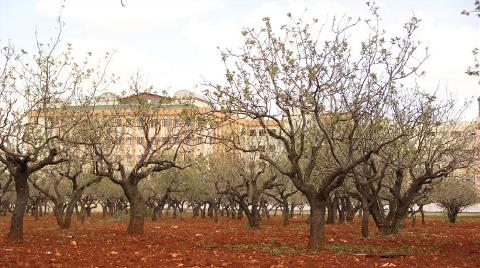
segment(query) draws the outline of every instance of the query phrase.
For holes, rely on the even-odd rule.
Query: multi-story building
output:
[[[108,130],[111,139],[106,141],[112,145],[108,157],[113,161],[122,161],[127,167],[131,167],[142,158],[146,149],[147,139],[155,146],[159,147],[163,145],[173,152],[178,146],[180,161],[225,151],[228,146],[228,140],[235,139],[243,148],[254,149],[264,152],[274,152],[278,149],[275,142],[271,141],[265,131],[256,120],[235,116],[219,125],[207,121],[215,119],[217,115],[211,112],[210,107],[204,97],[186,90],[180,90],[171,97],[148,93],[143,93],[122,97],[109,91],[97,97],[94,104],[78,107],[65,105],[59,101],[52,103],[48,112],[38,112],[30,114],[30,120],[36,118],[41,125],[63,125],[70,117],[81,116],[95,117],[99,122],[104,117],[103,127]],[[195,120],[184,119],[189,112],[194,116],[206,117],[205,124],[201,126],[196,125]],[[277,131],[272,121],[268,128]],[[61,127],[53,127],[57,133],[61,132]],[[77,129],[74,134],[78,135],[82,129]],[[166,153],[159,149],[158,154]],[[90,111],[82,115],[83,110]]]

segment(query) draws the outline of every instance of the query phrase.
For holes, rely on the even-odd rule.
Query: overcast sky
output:
[[[201,90],[199,84],[205,80],[214,81],[221,80],[224,74],[217,47],[235,48],[241,45],[241,27],[252,27],[261,25],[263,16],[270,16],[274,25],[281,24],[287,12],[317,18],[321,21],[327,21],[335,15],[343,15],[367,17],[369,12],[363,0],[339,0],[335,1],[321,0],[290,1],[286,0],[156,0],[123,0],[125,7],[120,4],[120,0],[66,0],[63,16],[66,25],[62,40],[73,44],[77,53],[93,52],[96,56],[108,51],[116,51],[110,70],[118,74],[126,81],[130,75],[138,70],[144,73],[145,79],[158,90],[166,90],[172,93],[181,89]],[[471,52],[474,47],[480,47],[480,18],[461,16],[460,11],[473,7],[473,0],[391,0],[378,2],[386,31],[399,32],[403,23],[414,15],[423,20],[417,38],[429,47],[430,58],[424,66],[427,75],[418,82],[425,89],[448,88],[459,101],[480,97],[479,79],[465,76],[465,70],[473,61]],[[58,14],[60,0],[0,0],[0,42],[10,41],[17,47],[32,51],[35,40],[35,30],[38,30],[40,38],[46,40],[55,33],[55,18]],[[466,118],[471,119],[478,114],[476,102],[466,113]],[[113,88],[110,90],[120,92],[123,88]]]

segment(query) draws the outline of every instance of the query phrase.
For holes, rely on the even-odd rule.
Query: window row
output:
[[[178,127],[180,122],[181,121],[177,118],[170,119],[166,118],[156,119],[150,119],[147,123],[146,119],[140,118],[141,117],[137,118],[135,124],[133,123],[134,119],[127,119],[125,120],[125,124],[123,124],[123,119],[121,118],[114,118],[113,122],[113,126],[116,127],[123,127],[121,126],[130,127],[135,127],[142,128],[145,126],[149,126],[152,128],[156,128],[157,126],[166,127]]]
[[[262,128],[263,129],[250,129],[249,132],[249,136],[257,136],[257,132],[258,134],[258,136],[266,136],[267,132],[266,130]],[[269,129],[269,131],[274,132],[272,133],[276,134],[276,129]]]
[[[159,138],[156,138],[152,140],[152,144],[164,144],[170,142],[176,144],[180,143],[180,138],[178,137],[163,137]],[[209,143],[211,142],[211,138],[207,137],[196,137],[194,141],[197,144]],[[138,145],[142,145],[146,144],[144,137],[136,137],[136,144]],[[131,137],[125,137],[124,142],[125,145],[132,145],[132,141],[135,140]],[[189,144],[193,142],[192,138],[186,138],[181,142],[184,143]],[[122,143],[122,139],[117,137],[116,139],[115,137],[115,143],[116,145],[120,145]]]

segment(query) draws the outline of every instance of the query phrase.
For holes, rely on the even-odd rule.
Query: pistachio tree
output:
[[[110,80],[106,73],[107,68],[111,55],[107,55],[96,65],[91,64],[92,53],[86,52],[86,56],[79,59],[74,57],[72,45],[61,41],[63,22],[59,20],[59,30],[52,40],[44,43],[37,39],[36,44],[36,50],[31,54],[25,50],[16,47],[11,43],[2,42],[0,53],[0,161],[5,166],[15,182],[16,199],[10,227],[9,239],[15,240],[23,238],[23,219],[29,196],[29,189],[28,180],[30,176],[46,167],[58,164],[66,161],[62,155],[62,144],[69,142],[70,137],[75,136],[73,132],[74,127],[86,118],[81,109],[67,111],[63,108],[74,105],[78,107],[88,105],[95,91],[102,90]]]
[[[105,177],[121,187],[130,205],[130,218],[127,232],[131,234],[142,234],[144,230],[145,208],[145,199],[140,190],[139,183],[156,173],[173,169],[182,169],[190,165],[193,160],[195,145],[202,143],[204,141],[196,139],[196,135],[205,125],[204,117],[199,109],[187,101],[183,102],[164,95],[153,94],[153,87],[146,87],[142,85],[141,77],[138,73],[131,77],[129,94],[121,97],[114,104],[103,107],[92,107],[91,111],[95,116],[90,117],[89,139],[85,141],[85,145],[90,146],[95,156],[95,173],[99,176]]]
[[[252,147],[241,144],[239,135],[222,133],[218,138],[231,148],[247,152],[257,151],[260,158],[288,178],[307,199],[310,207],[310,232],[308,244],[310,248],[325,248],[324,224],[326,207],[330,193],[342,184],[350,172],[388,144],[397,140],[404,135],[400,128],[391,132],[379,131],[386,120],[395,125],[395,94],[402,81],[417,74],[425,55],[416,51],[420,48],[413,38],[419,22],[416,17],[405,23],[402,36],[388,36],[381,27],[376,7],[372,7],[373,19],[363,21],[345,17],[334,19],[331,24],[318,28],[318,20],[294,19],[288,13],[288,22],[277,31],[268,17],[263,19],[264,25],[258,29],[247,28],[242,31],[244,42],[242,47],[237,51],[226,49],[221,54],[226,70],[226,81],[222,83],[209,83],[211,89],[208,93],[213,108],[224,114],[228,120],[234,121],[241,117],[255,120],[280,149],[276,152],[263,151],[260,146]],[[364,39],[356,46],[351,43],[351,35],[360,29],[366,30]],[[361,142],[375,136],[368,148],[359,149]]]
[[[474,183],[470,181],[466,181],[463,179],[458,179],[454,177],[450,177],[435,185],[434,189],[431,195],[431,199],[438,205],[446,210],[449,222],[453,224],[456,222],[457,216],[460,212],[469,206],[477,203],[478,199],[478,192]]]

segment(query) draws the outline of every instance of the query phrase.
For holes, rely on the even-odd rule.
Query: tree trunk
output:
[[[335,205],[333,201],[334,200],[330,198],[328,199],[327,208],[327,217],[326,224],[334,224],[335,222],[335,209],[336,211]]]
[[[64,219],[63,202],[58,201],[54,201],[54,212],[58,226],[61,227],[64,225]]]
[[[77,200],[71,200],[66,209],[65,213],[64,222],[61,228],[66,229],[70,228],[71,226],[71,221],[74,211],[74,209],[77,205]]]
[[[103,204],[102,207],[102,218],[105,218],[107,214],[108,213],[107,208],[105,204]]]
[[[425,214],[423,209],[423,205],[422,204],[419,208],[419,213],[420,211],[421,217],[422,225],[425,225]]]
[[[294,214],[295,206],[297,206],[293,203],[291,203],[290,208],[290,218],[293,218]]]
[[[219,217],[219,206],[220,205],[216,204],[214,206],[214,223],[218,223]]]
[[[237,211],[237,219],[242,219],[243,217],[244,212],[243,209],[239,208]]]
[[[326,245],[325,236],[325,219],[326,201],[315,201],[310,203],[310,232],[308,246],[311,249],[324,249]]]
[[[127,229],[127,233],[132,234],[143,234],[144,232],[145,203],[144,199],[138,189],[138,184],[124,184],[123,187],[128,200],[130,204],[130,217],[129,224]]]
[[[289,208],[288,203],[283,206],[282,214],[283,220],[283,226],[285,226],[289,225]]]
[[[157,221],[158,217],[157,215],[158,207],[158,206],[154,204],[152,209],[152,213],[151,220],[153,221]]]
[[[213,205],[212,203],[208,203],[208,206],[207,215],[209,218],[213,218],[214,216],[214,210]]]
[[[448,215],[449,223],[454,224],[456,223],[456,219],[459,211],[456,209],[447,209]]]
[[[39,206],[40,201],[39,199],[35,199],[32,203],[31,213],[35,220],[36,222],[39,218]]]
[[[206,202],[203,206],[202,208],[202,205],[200,209],[201,217],[202,218],[206,218]]]
[[[225,209],[226,213],[226,217],[229,218],[230,218],[231,209],[228,205]]]
[[[362,201],[362,219],[361,230],[361,234],[363,238],[368,238],[369,236],[369,215],[370,215],[368,206],[368,202],[366,198],[363,198]]]
[[[43,205],[44,204],[40,203],[39,208],[39,216],[42,217],[43,215]]]
[[[416,212],[413,208],[412,210],[413,210],[411,214],[412,222],[412,227],[415,227],[416,225]]]
[[[346,215],[346,214],[343,207],[338,209],[339,218],[338,223],[341,224],[345,223]]]
[[[225,216],[225,208],[219,204],[218,206],[219,212],[221,217]]]
[[[163,210],[165,206],[165,204],[161,204],[158,209],[157,215],[159,216],[157,217],[162,217],[163,213]]]
[[[23,240],[23,221],[29,197],[29,188],[27,180],[29,175],[25,173],[23,174],[18,174],[14,176],[16,195],[15,207],[11,219],[11,223],[10,230],[8,236],[9,240]]]
[[[60,228],[67,229],[71,227],[71,222],[72,216],[74,212],[75,207],[77,207],[77,203],[83,193],[83,190],[79,189],[77,189],[73,194],[72,198],[66,209],[65,214],[63,225]]]
[[[199,214],[200,208],[201,205],[195,205],[192,210],[193,215],[193,219],[194,218],[198,217],[200,213]]]
[[[109,213],[111,217],[113,217],[116,211],[115,206],[113,203],[108,206],[109,210],[110,213]]]
[[[251,214],[252,222],[253,223],[249,226],[255,228],[259,228],[260,222],[260,212],[257,205],[252,205]]]
[[[353,222],[354,217],[356,212],[350,199],[350,197],[346,197],[345,199],[346,211],[346,221],[350,223]]]
[[[175,219],[177,218],[177,204],[173,204],[173,207],[172,218]]]

